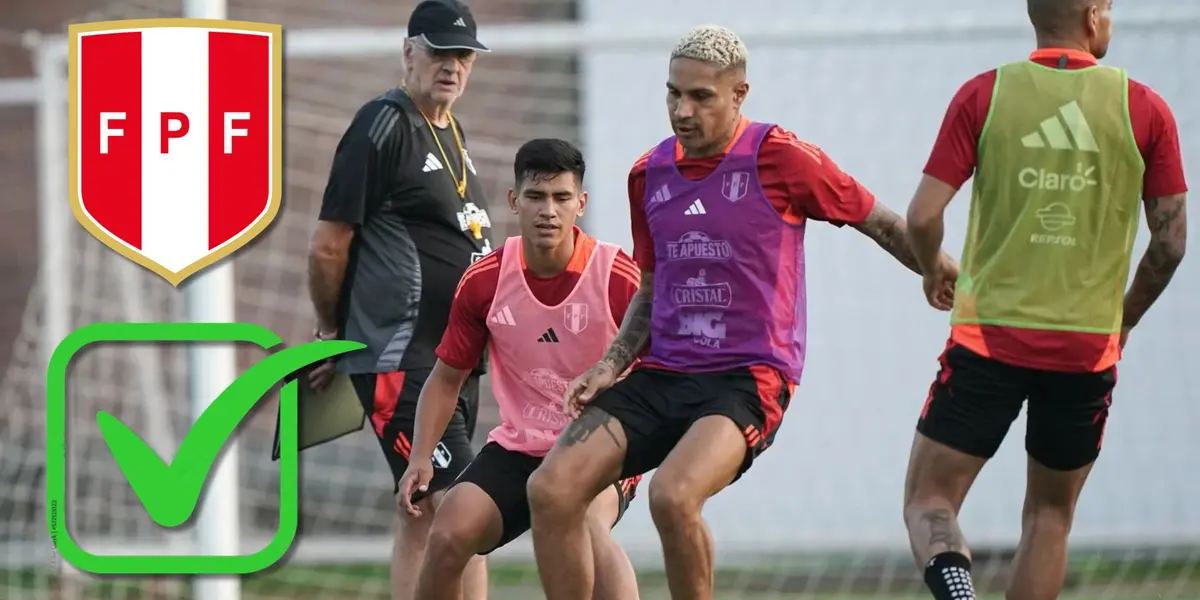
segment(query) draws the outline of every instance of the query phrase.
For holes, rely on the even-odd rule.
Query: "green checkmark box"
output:
[[[65,514],[66,488],[66,376],[71,359],[88,345],[104,342],[251,343],[269,350],[283,341],[264,327],[245,323],[99,323],[76,330],[57,347],[51,359],[47,379],[46,432],[47,524],[52,542],[63,559],[82,571],[98,574],[162,574],[185,575],[248,574],[268,568],[284,556],[295,540],[299,520],[298,505],[297,382],[286,383],[280,391],[280,510],[278,531],[266,547],[254,554],[242,556],[144,556],[92,554],[80,547],[58,515]],[[276,383],[305,366],[364,346],[355,342],[321,341],[281,350],[263,359],[231,383],[196,420],[169,464],[127,426],[111,414],[98,412],[97,424],[111,454],[150,517],[162,527],[179,527],[191,518],[220,451],[246,416]]]

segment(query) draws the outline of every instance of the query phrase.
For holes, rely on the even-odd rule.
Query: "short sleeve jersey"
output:
[[[455,293],[448,327],[436,351],[438,358],[451,367],[465,369],[479,361],[489,340],[487,319],[498,284],[503,247],[499,247],[467,270]],[[569,296],[583,273],[596,241],[576,230],[577,245],[566,270],[557,276],[546,278],[538,277],[527,269],[523,270],[530,291],[539,302],[551,306],[561,303]],[[612,266],[608,284],[608,296],[611,313],[616,323],[622,322],[631,298],[638,288],[640,277],[638,270],[628,255],[618,252]]]
[[[975,352],[1007,363],[1030,368],[1060,371],[1087,372],[1104,370],[1116,363],[1120,356],[1119,337],[1102,334],[1054,331],[986,325],[961,325],[954,328],[951,338]],[[958,189],[974,175],[977,165],[979,141],[990,110],[997,71],[993,69],[976,76],[963,84],[951,101],[923,173]],[[1128,86],[1128,110],[1135,140],[1144,162],[1143,198],[1155,198],[1187,192],[1175,118],[1163,98],[1147,85],[1130,79]],[[1091,54],[1063,49],[1042,49],[1032,53],[1028,59],[1048,67],[1075,69],[1096,65],[1097,61]]]
[[[319,219],[348,223],[356,229],[339,301],[338,325],[344,339],[365,343],[368,348],[341,356],[338,369],[352,374],[431,368],[436,360],[434,352],[448,321],[450,304],[457,284],[469,264],[491,251],[490,223],[483,200],[484,196],[459,123],[457,140],[453,128],[431,127],[405,92],[395,88],[363,105],[338,144],[322,203]],[[459,196],[456,183],[466,174],[466,195]],[[485,369],[482,361],[475,366],[479,373]]]
[[[767,198],[785,221],[796,225],[808,219],[828,222],[837,226],[856,225],[864,221],[874,206],[875,198],[870,191],[845,172],[820,147],[800,139],[792,132],[777,125],[769,130],[759,150],[758,161],[759,178]],[[652,271],[655,265],[653,241],[647,221],[644,204],[648,151],[635,162],[628,176],[628,185],[633,243],[633,258],[641,269]],[[682,147],[676,146],[676,163],[681,175],[690,180],[703,179],[717,168],[750,122],[744,118],[724,152],[705,158],[684,158]]]

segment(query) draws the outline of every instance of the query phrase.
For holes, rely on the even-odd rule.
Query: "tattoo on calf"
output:
[[[589,439],[593,434],[602,429],[618,448],[622,446],[621,441],[613,429],[616,425],[616,419],[606,412],[597,408],[587,407],[578,419],[569,424],[561,436],[561,443],[565,446],[574,446],[582,443]]]
[[[965,548],[965,544],[961,533],[955,521],[953,513],[946,509],[933,509],[922,514],[920,520],[928,529],[929,536],[928,545],[933,553],[950,552],[962,553]],[[935,549],[936,545],[945,547]]]

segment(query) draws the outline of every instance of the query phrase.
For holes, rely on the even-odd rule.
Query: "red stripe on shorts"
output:
[[[398,432],[397,437],[394,444],[394,448],[406,461],[409,460],[411,452],[411,443],[403,432]]]
[[[1104,398],[1104,406],[1097,414],[1094,419],[1094,423],[1101,423],[1101,430],[1097,445],[1097,449],[1101,449],[1106,433],[1109,410],[1111,406],[1113,390],[1111,388]],[[1117,382],[1117,368],[1115,364],[1112,368],[1111,366],[1115,386]]]
[[[376,379],[371,420],[374,429],[378,437],[382,438],[384,434],[384,429],[394,414],[405,379],[405,372],[399,370],[398,372],[378,373]]]
[[[782,421],[784,409],[781,403],[784,393],[791,395],[794,390],[794,384],[786,383],[779,371],[771,367],[763,365],[753,365],[749,369],[755,380],[761,408],[765,417],[761,432],[751,432],[752,436],[757,441],[771,436]]]
[[[925,418],[932,402],[936,388],[940,384],[946,384],[950,378],[952,370],[947,359],[947,353],[958,344],[951,339],[947,343],[938,359],[939,365],[939,370],[935,379],[931,384],[920,415],[921,420]]]

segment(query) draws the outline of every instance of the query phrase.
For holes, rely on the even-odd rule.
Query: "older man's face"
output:
[[[406,66],[417,89],[411,91],[427,95],[439,104],[449,104],[455,101],[464,91],[477,55],[474,51],[458,49],[443,50],[431,48],[421,40],[409,40],[405,50]]]

